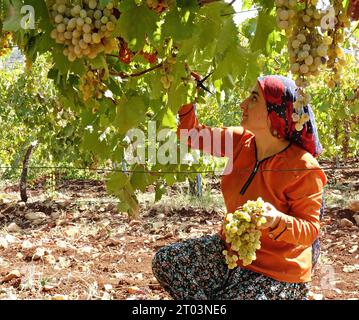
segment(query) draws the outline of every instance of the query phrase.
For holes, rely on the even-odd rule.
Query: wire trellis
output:
[[[219,174],[224,172],[224,170],[158,170],[153,170],[149,169],[139,170],[124,169],[108,168],[96,168],[82,167],[60,166],[27,166],[28,169],[44,170],[48,169],[49,170],[84,171],[105,172],[131,173],[154,174]],[[343,171],[350,170],[359,170],[359,165],[357,166],[333,166],[329,167],[309,168],[298,168],[276,169],[258,169],[258,172],[282,172],[305,171],[315,171],[319,170],[328,171],[334,171],[339,170]],[[5,166],[0,166],[0,169],[7,170],[22,169],[21,165],[17,167]],[[247,168],[243,169],[234,169],[230,172],[251,172],[254,168]]]

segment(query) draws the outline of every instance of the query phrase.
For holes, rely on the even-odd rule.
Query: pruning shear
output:
[[[197,87],[202,89],[212,94],[212,92],[203,84],[213,73],[213,71],[206,76],[202,79],[201,79],[200,75],[194,72],[191,72],[191,75],[195,80],[197,84]]]

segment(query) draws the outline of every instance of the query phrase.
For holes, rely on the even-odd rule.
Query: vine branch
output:
[[[135,77],[138,77],[150,72],[157,69],[161,68],[163,65],[163,63],[161,63],[157,65],[145,70],[135,73],[131,74],[127,74],[123,72],[110,72],[110,74],[114,76],[118,76],[122,78],[123,79]]]
[[[250,9],[241,11],[233,12],[234,13],[229,13],[221,14],[221,16],[226,16],[238,14],[249,12],[259,11],[258,10],[260,9],[258,8],[252,8],[254,9]]]
[[[201,6],[215,2],[219,2],[223,0],[198,0],[199,7],[200,6]]]

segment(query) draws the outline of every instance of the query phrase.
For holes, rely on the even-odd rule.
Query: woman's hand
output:
[[[265,217],[267,221],[267,222],[260,227],[260,229],[274,228],[277,226],[284,214],[276,209],[271,203],[265,202],[264,205],[265,212],[263,213],[263,217]]]

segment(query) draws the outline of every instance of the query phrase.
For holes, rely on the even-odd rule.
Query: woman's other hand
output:
[[[280,221],[284,214],[276,209],[271,203],[265,202],[264,205],[265,212],[263,213],[263,217],[267,218],[265,219],[267,220],[265,224],[261,225],[260,229],[265,229],[270,228],[272,229],[276,227]]]

